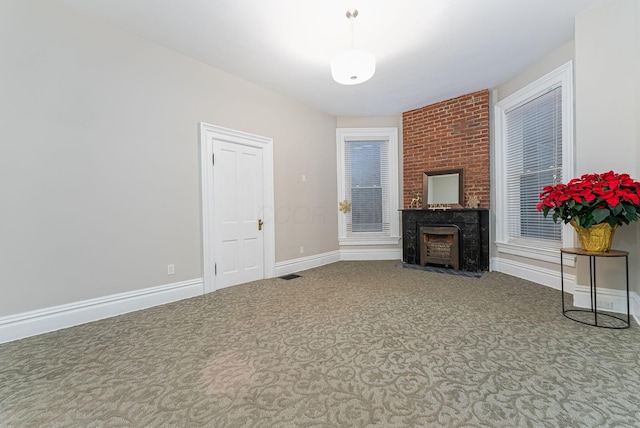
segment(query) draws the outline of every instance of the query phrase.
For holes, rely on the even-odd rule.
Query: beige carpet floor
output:
[[[559,291],[498,273],[488,273],[479,279],[405,269],[396,261],[377,262],[341,262],[299,273],[303,276],[289,281],[277,278],[228,288],[208,295],[0,345],[0,427],[536,427],[640,427],[640,328],[634,323],[629,330],[609,330],[582,325],[561,316]]]

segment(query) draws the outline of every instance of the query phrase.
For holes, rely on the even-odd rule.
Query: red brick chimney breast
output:
[[[466,208],[470,198],[475,197],[479,200],[479,208],[489,208],[490,196],[490,152],[489,129],[489,93],[487,89],[413,110],[403,113],[403,208],[409,208],[411,199],[422,192],[423,173],[427,171],[463,168],[464,182],[464,200],[460,203]]]

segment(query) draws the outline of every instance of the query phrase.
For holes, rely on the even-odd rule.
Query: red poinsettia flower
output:
[[[638,194],[630,192],[628,190],[622,194],[622,198],[626,201],[627,201],[635,205],[640,205],[640,198]]]
[[[592,191],[593,190],[587,189],[583,189],[579,194],[580,197],[585,198],[583,199],[587,202],[592,202],[596,197]]]
[[[595,224],[608,222],[611,226],[625,224],[638,220],[640,212],[640,182],[633,179],[627,173],[619,174],[612,171],[599,174],[585,174],[578,178],[573,178],[566,184],[559,184],[544,186],[539,196],[541,202],[536,205],[537,210],[542,212],[545,217],[553,210],[553,220],[557,222],[561,220],[567,223],[574,219],[583,227],[588,228]]]

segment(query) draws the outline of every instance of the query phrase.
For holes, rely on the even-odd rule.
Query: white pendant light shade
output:
[[[374,75],[376,62],[374,55],[366,51],[357,49],[353,49],[344,52],[335,57],[331,64],[331,70],[333,79],[337,82],[344,85],[353,85],[362,83],[368,80]]]
[[[344,85],[354,85],[362,83],[368,80],[375,74],[376,64],[375,56],[367,51],[354,48],[353,21],[358,15],[357,9],[348,9],[345,15],[350,22],[351,26],[351,49],[340,54],[331,62],[331,71],[333,79],[337,82]]]

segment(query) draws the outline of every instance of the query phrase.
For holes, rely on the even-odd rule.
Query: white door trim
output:
[[[202,207],[203,276],[204,292],[208,293],[217,290],[215,278],[215,240],[213,222],[214,217],[213,178],[213,146],[216,140],[254,147],[262,150],[263,155],[264,211],[263,215],[264,227],[264,272],[265,278],[271,278],[275,276],[275,236],[274,203],[273,156],[273,139],[217,126],[200,122],[201,177]],[[211,140],[213,144],[208,144]]]

